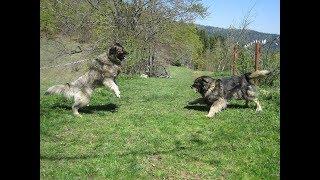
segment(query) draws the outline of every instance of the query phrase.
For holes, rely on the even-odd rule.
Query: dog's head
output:
[[[109,57],[111,57],[111,60],[116,60],[116,59],[120,61],[122,61],[126,58],[124,57],[129,53],[125,51],[123,47],[123,46],[118,43],[115,43],[109,50]]]
[[[203,95],[207,92],[211,85],[215,80],[212,78],[208,76],[202,76],[197,78],[196,78],[193,84],[192,86],[191,84],[191,88],[194,89],[194,90],[202,95]]]

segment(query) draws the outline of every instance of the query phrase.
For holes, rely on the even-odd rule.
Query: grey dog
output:
[[[246,106],[251,101],[255,102],[256,106],[256,111],[263,111],[257,97],[256,87],[253,81],[258,78],[262,77],[270,73],[269,71],[265,70],[261,70],[250,73],[246,73],[242,75],[238,76],[227,77],[218,79],[214,79],[208,76],[202,76],[197,78],[191,86],[196,92],[200,93],[202,97],[194,101],[189,103],[189,105],[199,104],[206,104],[210,106],[209,113],[205,116],[212,117],[218,112],[222,110],[227,107],[227,101],[233,98],[236,99],[242,99],[246,101]]]
[[[128,53],[124,49],[119,43],[115,43],[109,50],[109,52],[104,53],[98,56],[91,64],[88,72],[83,75],[71,83],[67,83],[63,85],[56,85],[51,87],[46,91],[45,95],[52,94],[61,94],[68,98],[74,98],[74,103],[72,106],[73,115],[77,116],[81,116],[78,111],[80,107],[81,108],[88,105],[90,101],[91,96],[95,88],[100,86],[104,86],[110,88],[115,94],[120,99],[120,93],[119,88],[115,82],[116,77],[117,77],[121,70],[121,65],[125,57]]]

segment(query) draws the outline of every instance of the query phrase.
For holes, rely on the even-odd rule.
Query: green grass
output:
[[[83,118],[77,118],[72,115],[71,110],[72,101],[66,100],[59,96],[43,96],[44,86],[41,90],[40,115],[41,120],[40,124],[41,152],[40,164],[41,179],[86,179],[90,177],[97,179],[185,179],[279,179],[280,144],[279,101],[279,91],[275,89],[260,88],[261,93],[260,100],[264,111],[256,114],[254,104],[250,104],[250,108],[241,108],[245,101],[232,101],[232,104],[240,105],[225,110],[210,119],[204,116],[208,113],[206,108],[192,109],[184,108],[188,102],[200,96],[189,87],[196,77],[203,74],[213,75],[207,72],[195,72],[185,68],[170,67],[172,78],[166,79],[130,77],[121,76],[118,81],[122,97],[118,100],[110,91],[103,88],[98,89],[94,92],[90,106],[81,111]]]

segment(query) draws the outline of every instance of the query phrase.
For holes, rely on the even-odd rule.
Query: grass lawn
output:
[[[71,109],[72,101],[59,96],[43,96],[45,88],[41,88],[40,113],[40,165],[41,179],[86,179],[90,178],[97,179],[214,179],[279,179],[280,163],[280,109],[279,90],[259,87],[261,94],[260,99],[263,110],[261,113],[255,113],[254,103],[250,104],[250,108],[244,108],[245,101],[232,101],[231,107],[219,113],[211,119],[205,117],[209,108],[202,107],[194,108],[185,108],[187,102],[199,97],[190,87],[196,77],[206,74],[214,75],[207,72],[194,71],[180,67],[170,67],[171,79],[129,77],[121,76],[118,81],[121,94],[120,100],[106,88],[98,88],[94,93],[90,105],[80,111],[82,118],[77,118],[72,115]]]

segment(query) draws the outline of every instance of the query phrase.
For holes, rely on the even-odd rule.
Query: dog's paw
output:
[[[262,112],[262,109],[261,108],[257,108],[256,111],[257,113]]]
[[[82,118],[82,115],[78,113],[79,114],[74,114],[75,118],[76,117]]]
[[[120,98],[120,92],[116,92],[115,94],[117,98]]]
[[[208,118],[212,118],[214,115],[215,114],[211,115],[207,114],[208,115],[204,115]]]

